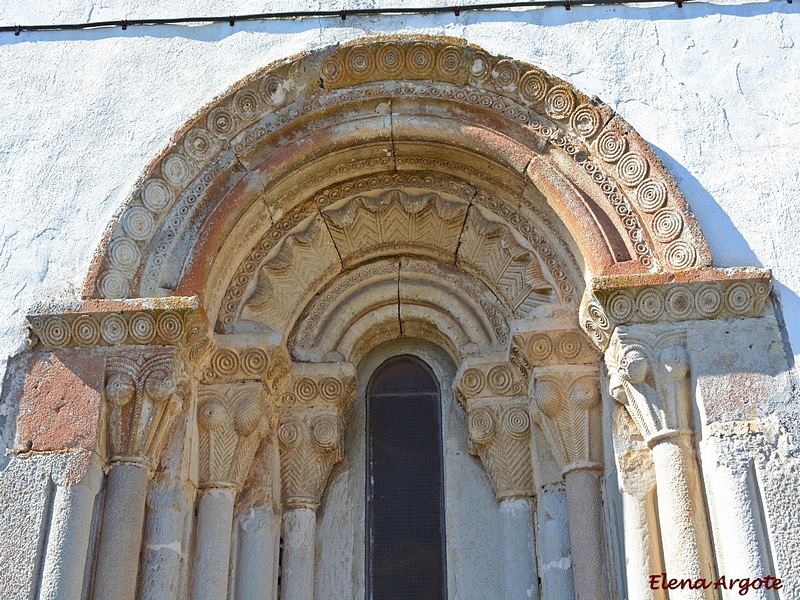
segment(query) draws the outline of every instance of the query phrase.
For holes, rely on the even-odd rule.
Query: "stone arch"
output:
[[[282,240],[307,213],[324,211],[330,184],[391,174],[408,176],[450,173],[479,186],[455,191],[519,232],[523,228],[505,202],[534,219],[548,242],[556,241],[556,257],[571,263],[573,286],[590,276],[678,271],[710,265],[710,254],[687,203],[659,160],[631,127],[598,100],[586,97],[567,83],[523,62],[489,55],[456,39],[396,39],[359,42],[320,50],[268,67],[243,81],[199,113],[174,138],[169,148],[150,165],[104,238],[85,288],[85,295],[98,298],[143,297],[201,293],[210,316],[241,310],[240,283],[259,268],[251,260]],[[221,242],[232,236],[253,252],[246,257]],[[226,290],[226,298],[215,298],[211,288]],[[229,331],[229,323],[216,321],[217,331]]]
[[[281,516],[266,505],[247,506],[301,534],[286,541],[283,586],[296,586],[296,598],[310,598],[315,515],[332,469],[343,457],[342,436],[358,379],[353,365],[386,341],[423,339],[443,349],[458,367],[453,389],[466,417],[470,451],[481,459],[503,511],[507,532],[533,520],[518,508],[550,484],[566,492],[577,596],[610,598],[604,559],[601,469],[611,466],[602,449],[600,348],[614,380],[612,394],[653,446],[680,434],[686,453],[653,468],[666,477],[674,465],[696,471],[690,440],[687,332],[675,330],[675,322],[760,317],[769,311],[770,274],[753,270],[723,271],[711,268],[711,254],[682,194],[646,143],[609,108],[529,64],[493,55],[454,39],[397,37],[324,48],[266,68],[241,82],[198,114],[149,167],[108,229],[87,279],[81,307],[59,314],[31,315],[29,321],[45,351],[62,351],[76,363],[105,360],[96,388],[107,404],[108,432],[112,456],[95,576],[97,595],[119,584],[133,597],[148,482],[177,420],[183,419],[184,437],[170,449],[176,462],[201,462],[196,480],[180,479],[197,504],[194,591],[226,598],[231,523],[241,498],[264,500],[246,486],[253,457],[281,491]],[[699,519],[688,548],[670,547],[668,559],[679,562],[693,552],[704,557],[691,571],[697,578],[710,574],[708,525]],[[504,563],[535,587],[535,561],[515,549],[529,544],[508,545]],[[662,488],[665,523],[692,515]],[[152,511],[153,529],[186,528],[171,513]],[[158,586],[169,566],[153,556],[144,585]],[[638,417],[671,401],[670,412],[656,423]],[[135,515],[131,531],[115,528],[114,514]],[[272,571],[249,578],[247,586],[272,586]],[[562,574],[554,588],[572,589],[572,573]],[[640,530],[656,539],[658,524],[651,521]],[[520,581],[509,577],[506,597],[511,598]],[[278,553],[276,536],[258,541]],[[126,447],[123,439],[155,441]],[[701,494],[687,489],[702,512]],[[154,378],[147,364],[165,365]],[[103,440],[91,448],[105,453]]]

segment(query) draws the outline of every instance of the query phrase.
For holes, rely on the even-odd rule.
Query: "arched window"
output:
[[[367,595],[368,600],[441,600],[446,597],[442,435],[439,387],[431,369],[418,358],[405,355],[390,359],[378,368],[370,382],[367,394],[367,470],[366,499],[367,547],[366,551]]]

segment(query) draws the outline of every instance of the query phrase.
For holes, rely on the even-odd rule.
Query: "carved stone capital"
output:
[[[185,380],[185,363],[175,348],[155,348],[143,347],[124,351],[106,358],[105,398],[108,405],[109,461],[140,462],[152,470],[157,464],[176,417],[180,412],[189,393]]]
[[[512,339],[511,350],[511,364],[518,362],[526,366],[527,376],[532,375],[533,368],[548,365],[572,365],[598,363],[601,357],[595,348],[581,331],[575,328],[560,327],[543,330],[537,322],[535,330],[515,333]]]
[[[535,369],[530,391],[532,418],[541,426],[554,457],[564,473],[578,469],[602,468],[602,432],[599,376],[597,366],[546,366]]]
[[[216,487],[241,488],[259,444],[268,430],[268,411],[260,382],[200,385],[198,391],[199,466],[201,487]]]
[[[278,399],[279,422],[277,431],[281,468],[282,500],[287,508],[307,507],[316,510],[333,466],[342,459],[342,438],[344,430],[344,414],[352,402],[356,386],[355,369],[351,363],[312,363],[294,364],[291,379]]]
[[[690,384],[689,380],[690,362],[686,346],[685,332],[672,326],[618,327],[613,334],[606,358],[610,379],[609,383],[611,396],[625,406],[646,442],[651,446],[663,437],[691,432]]]
[[[506,363],[483,363],[471,365],[465,369],[456,386],[456,395],[467,415],[470,452],[480,458],[489,476],[498,499],[502,500],[517,497],[528,497],[533,495],[533,482],[530,437],[530,418],[525,393],[525,382],[518,373]]]

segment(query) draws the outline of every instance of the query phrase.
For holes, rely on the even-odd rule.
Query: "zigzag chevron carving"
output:
[[[534,251],[522,245],[508,226],[485,217],[479,209],[473,207],[470,211],[461,239],[458,254],[458,265],[473,273],[479,273],[487,284],[494,286],[494,290],[506,303],[511,312],[520,318],[527,316],[535,306],[556,300],[556,295],[552,284],[545,275],[538,257]]]

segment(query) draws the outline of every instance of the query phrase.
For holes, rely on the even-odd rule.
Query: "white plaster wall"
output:
[[[494,52],[534,63],[611,105],[649,141],[683,188],[708,239],[718,266],[753,265],[773,268],[794,351],[800,351],[800,239],[800,212],[792,208],[800,193],[800,172],[796,159],[800,145],[800,111],[796,108],[800,82],[800,10],[797,3],[767,2],[641,6],[552,8],[395,17],[289,20],[190,26],[142,27],[0,35],[0,188],[3,197],[0,230],[0,368],[25,342],[23,316],[34,302],[80,287],[105,227],[146,165],[192,114],[241,78],[272,61],[309,49],[366,35],[394,32],[419,32],[458,36]],[[82,22],[108,19],[254,12],[298,9],[303,3],[288,2],[197,0],[169,4],[150,0],[84,3],[71,0],[0,2],[0,24]],[[324,0],[304,3],[307,9],[389,5],[388,0]],[[446,0],[416,0],[402,5],[447,4]]]

